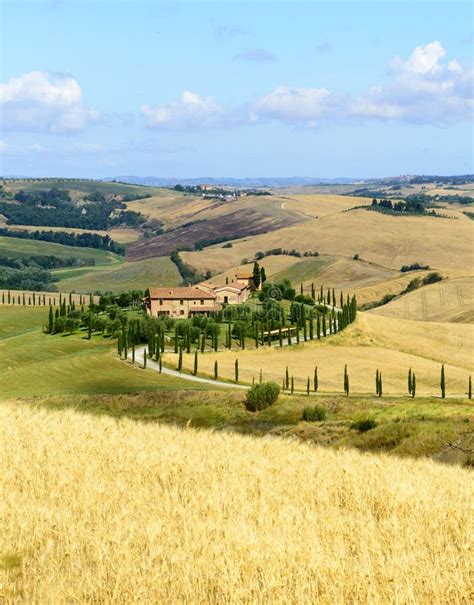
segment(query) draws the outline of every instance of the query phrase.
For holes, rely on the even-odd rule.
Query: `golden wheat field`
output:
[[[467,604],[473,595],[469,579],[472,550],[472,476],[469,470],[438,466],[434,463],[322,449],[289,440],[252,438],[83,415],[74,411],[50,411],[12,401],[0,407],[2,474],[1,588],[3,601],[61,605],[65,603],[347,603],[359,604]]]
[[[352,393],[373,393],[376,370],[382,371],[383,376],[384,394],[406,395],[408,372],[410,368],[416,373],[418,394],[432,396],[439,395],[440,365],[445,362],[447,381],[447,394],[462,397],[467,393],[469,376],[474,370],[471,344],[474,333],[474,325],[417,322],[359,313],[357,321],[341,333],[319,341],[310,341],[299,346],[251,349],[227,352],[209,353],[199,356],[199,372],[213,377],[214,364],[217,359],[220,377],[233,380],[235,360],[239,359],[239,376],[241,381],[250,383],[259,379],[261,369],[263,380],[272,380],[281,385],[287,367],[294,379],[296,390],[306,390],[307,378],[313,379],[314,367],[318,367],[320,392],[342,392],[344,367],[347,363]],[[183,367],[190,372],[193,368],[194,357],[192,353],[183,355]],[[176,367],[178,355],[167,353],[162,359],[172,367]]]
[[[474,277],[465,277],[445,280],[427,286],[409,293],[398,299],[371,311],[377,315],[427,321],[451,321],[472,322],[474,318]]]

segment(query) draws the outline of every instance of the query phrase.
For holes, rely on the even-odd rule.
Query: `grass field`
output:
[[[156,258],[133,262],[126,262],[116,268],[103,267],[72,269],[58,270],[53,273],[60,279],[58,287],[79,292],[93,292],[97,290],[117,292],[134,289],[144,289],[160,284],[165,284],[171,286],[176,286],[182,281],[175,264],[167,257]]]
[[[355,198],[347,196],[333,195],[320,195],[302,194],[288,196],[288,200],[284,202],[284,208],[294,210],[315,218],[335,214],[351,208],[357,205],[371,205],[372,198]]]
[[[41,326],[47,322],[47,309],[11,307],[3,306],[0,310],[0,399],[43,396],[48,395],[67,395],[113,393],[128,393],[142,391],[197,388],[191,383],[153,372],[145,372],[137,367],[120,361],[114,353],[116,344],[98,334],[90,341],[84,339],[84,334],[80,333],[70,336],[52,336],[41,333]]]
[[[0,255],[12,258],[23,258],[38,255],[53,255],[61,258],[94,259],[97,265],[109,265],[122,263],[123,259],[108,251],[92,248],[73,247],[55,243],[10,237],[6,237],[0,236]]]
[[[343,378],[344,364],[348,365],[352,393],[362,394],[374,392],[375,375],[377,368],[383,372],[383,386],[385,394],[402,395],[407,393],[407,374],[410,367],[417,373],[417,393],[430,396],[439,394],[440,363],[446,363],[447,393],[461,397],[466,395],[469,374],[474,371],[472,352],[472,341],[474,326],[407,321],[360,313],[357,322],[341,333],[325,340],[309,342],[298,346],[277,348],[214,353],[202,354],[199,359],[199,372],[212,376],[216,359],[219,366],[219,376],[233,380],[235,358],[239,359],[240,381],[251,383],[253,379],[258,380],[261,368],[264,380],[274,380],[281,384],[287,366],[295,381],[295,388],[301,391],[305,390],[308,376],[312,381],[314,367],[318,366],[320,391],[343,393]],[[184,367],[191,371],[193,365],[193,354],[183,356]],[[168,352],[163,359],[176,368],[176,355]]]
[[[127,194],[159,194],[162,190],[159,188],[134,185],[85,179],[55,179],[5,179],[3,182],[5,189],[15,193],[21,190],[28,192],[43,191],[53,188],[63,189],[85,193],[100,192],[104,194],[124,195]]]
[[[474,277],[466,277],[444,280],[418,289],[371,311],[371,312],[381,316],[395,317],[426,321],[474,323]]]
[[[444,467],[431,462],[328,450],[281,439],[263,440],[235,435],[174,428],[87,415],[73,411],[47,411],[32,404],[3,403],[0,407],[2,517],[7,521],[0,537],[2,590],[6,602],[57,603],[173,603],[343,603],[364,604],[428,603],[435,605],[465,602],[472,586],[469,578],[472,537],[472,472]]]

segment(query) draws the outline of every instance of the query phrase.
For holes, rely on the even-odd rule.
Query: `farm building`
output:
[[[250,293],[250,287],[246,284],[237,281],[213,289],[219,303],[228,304],[239,304],[247,301]]]
[[[160,287],[156,288],[150,288],[148,294],[144,299],[144,305],[147,313],[154,317],[164,316],[185,318],[198,314],[207,314],[220,309],[220,305],[217,301],[216,294],[198,287]]]

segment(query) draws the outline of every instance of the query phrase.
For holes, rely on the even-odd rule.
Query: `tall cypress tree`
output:
[[[286,368],[285,375],[286,389],[288,390],[290,385],[290,381],[288,365]]]
[[[382,372],[381,374],[381,370],[379,373],[378,380],[378,397],[381,398],[383,393]]]
[[[350,391],[349,384],[349,376],[347,368],[347,365],[345,365],[344,372],[344,389],[346,396],[349,396],[349,389]]]
[[[194,376],[196,376],[198,372],[198,351],[196,350],[194,354],[194,367],[193,372]]]
[[[307,380],[307,384],[306,391],[307,396],[309,396],[310,392],[310,379],[308,376]]]
[[[219,361],[215,360],[214,367],[214,379],[217,380],[218,380],[218,362]]]
[[[136,342],[132,341],[132,363],[135,363],[135,343]]]
[[[318,391],[319,384],[318,375],[318,368],[317,365],[314,369],[313,384],[314,393]]]
[[[54,329],[54,319],[52,306],[50,305],[49,309],[48,326],[48,333],[51,334],[53,333]]]
[[[238,358],[236,358],[234,366],[235,374],[235,382],[238,383],[239,379],[239,365]]]
[[[472,399],[472,378],[470,374],[468,382],[468,399]]]
[[[409,368],[408,375],[408,392],[410,396],[412,393],[412,370],[413,369]]]
[[[440,382],[441,398],[444,399],[445,399],[446,392],[445,389],[446,386],[445,381],[445,369],[444,364],[442,364],[441,371]]]
[[[182,351],[182,347],[179,348],[178,363],[178,372],[180,372],[182,371],[183,357]]]
[[[295,393],[294,392],[294,378],[295,377],[291,376],[291,394]]]
[[[143,369],[146,369],[147,365],[147,352],[145,347],[144,351],[143,360]]]
[[[375,387],[376,395],[378,395],[379,389],[379,371],[377,368],[376,372],[375,383]]]
[[[415,398],[416,392],[416,376],[414,372],[412,372],[412,379],[411,390],[411,394],[412,398]]]
[[[257,261],[254,262],[253,271],[253,282],[256,289],[260,289],[259,288],[261,281],[261,274],[259,265]]]

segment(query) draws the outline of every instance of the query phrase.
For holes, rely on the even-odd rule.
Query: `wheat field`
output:
[[[288,440],[252,438],[83,415],[74,411],[47,411],[14,401],[0,406],[2,472],[0,509],[4,525],[0,538],[2,602],[51,604],[76,603],[244,603],[461,604],[470,602],[472,587],[469,582],[473,490],[470,471],[440,466],[433,463],[323,449]]]

